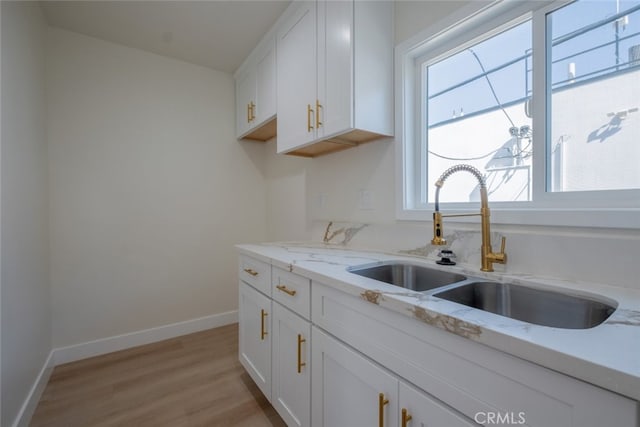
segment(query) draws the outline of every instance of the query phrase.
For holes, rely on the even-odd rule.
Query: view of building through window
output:
[[[423,149],[426,154],[427,201],[433,201],[435,189],[433,185],[441,173],[453,164],[468,163],[485,173],[491,201],[527,201],[532,199],[532,135],[537,131],[547,136],[547,192],[640,188],[640,37],[640,1],[609,0],[595,1],[580,0],[547,14],[547,48],[548,86],[548,129],[533,129],[531,102],[533,92],[532,23],[528,20],[436,61],[425,65],[423,70],[426,129]],[[464,202],[477,200],[477,183],[472,175],[458,174],[447,181],[447,190],[440,194],[442,202]]]
[[[552,36],[548,42],[547,51],[551,61],[550,137],[547,142],[548,169],[547,191],[563,191],[613,190],[640,188],[640,1],[578,1],[547,15],[547,26]]]

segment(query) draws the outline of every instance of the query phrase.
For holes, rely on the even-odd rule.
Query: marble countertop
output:
[[[441,266],[429,259],[386,253],[351,249],[341,246],[307,242],[295,243],[278,243],[237,245],[237,251],[364,299],[370,302],[512,355],[631,398],[640,401],[640,291],[590,283],[536,277],[520,274],[480,272],[479,266]],[[398,260],[425,265],[431,268],[457,272],[470,276],[534,287],[561,290],[576,295],[595,295],[617,302],[619,308],[603,323],[593,328],[580,330],[555,328],[536,325],[467,307],[422,293],[408,290],[350,273],[347,267],[391,260]]]

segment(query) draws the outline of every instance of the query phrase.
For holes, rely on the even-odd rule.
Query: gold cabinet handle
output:
[[[383,393],[379,393],[379,427],[384,427],[384,406],[388,404],[389,400],[385,398],[384,394]]]
[[[268,335],[268,333],[265,329],[265,317],[269,315],[268,314],[264,309],[261,309],[261,340],[264,340],[266,335]]]
[[[307,117],[308,121],[307,126],[308,133],[312,131],[314,128],[311,122],[312,120],[313,112],[314,112],[311,106],[311,104],[308,104]]]
[[[407,427],[408,422],[413,419],[412,418],[412,417],[408,412],[406,408],[402,408],[401,419],[401,427]]]
[[[251,107],[250,103],[248,104],[247,105],[247,123],[250,123],[251,121]]]
[[[297,356],[298,360],[297,367],[297,372],[300,373],[302,372],[302,367],[306,366],[306,362],[302,362],[302,349],[301,351],[302,343],[306,343],[306,339],[303,338],[301,334],[298,334],[297,349]]]
[[[320,119],[320,111],[323,107],[322,106],[319,102],[319,100],[316,100],[316,128],[318,128],[323,125],[323,124]]]
[[[252,100],[250,103],[250,121],[251,121],[255,120],[256,116],[255,115],[255,109],[256,105],[255,105]]]
[[[259,273],[254,270],[250,268],[245,268],[244,271],[254,277],[258,275]]]
[[[297,292],[296,290],[292,290],[283,285],[277,285],[276,288],[281,291],[291,296],[295,296]]]

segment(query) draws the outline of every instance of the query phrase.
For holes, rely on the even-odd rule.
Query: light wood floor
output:
[[[32,427],[47,426],[82,427],[117,426],[189,427],[194,426],[220,427],[237,426],[250,427],[275,426],[279,427],[285,424],[251,380],[238,361],[238,328],[235,324],[63,365],[55,368],[30,424]]]

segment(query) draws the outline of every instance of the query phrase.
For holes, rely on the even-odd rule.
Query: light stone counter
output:
[[[309,243],[278,243],[237,245],[238,251],[291,272],[302,275],[385,308],[405,315],[512,355],[631,398],[640,401],[640,291],[590,283],[539,278],[518,274],[480,272],[478,266],[440,266],[431,260],[410,256],[350,249],[340,245]],[[609,319],[594,328],[580,330],[555,328],[535,325],[460,305],[425,294],[408,290],[350,273],[346,267],[391,260],[400,260],[425,265],[431,268],[458,272],[468,276],[525,285],[532,287],[562,290],[577,295],[596,295],[616,302],[619,306]]]

